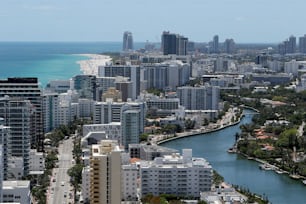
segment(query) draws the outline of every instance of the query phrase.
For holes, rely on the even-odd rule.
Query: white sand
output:
[[[98,67],[101,66],[105,66],[107,62],[109,62],[113,59],[109,56],[96,54],[79,54],[77,55],[89,57],[91,59],[79,61],[77,62],[80,66],[80,68],[84,75],[94,75],[98,76]]]

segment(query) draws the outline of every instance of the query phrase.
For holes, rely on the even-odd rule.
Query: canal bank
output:
[[[240,155],[227,153],[227,150],[235,143],[235,134],[240,132],[239,125],[251,123],[253,110],[246,110],[245,115],[238,124],[213,132],[177,139],[163,143],[161,146],[173,148],[180,150],[184,148],[189,148],[193,149],[193,155],[196,157],[204,157],[212,164],[213,168],[223,176],[226,182],[236,185],[238,185],[250,190],[250,191],[260,195],[267,196],[270,201],[277,204],[298,203],[305,203],[306,197],[306,187],[299,181],[293,180],[286,175],[278,174],[273,171],[263,171],[258,168],[258,163],[255,161],[249,160]]]

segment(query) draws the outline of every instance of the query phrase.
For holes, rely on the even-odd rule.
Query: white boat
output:
[[[260,164],[259,167],[260,169],[265,170],[273,170],[272,166],[271,166],[268,164]]]
[[[284,172],[283,170],[276,170],[276,173],[281,174],[285,173]]]
[[[306,180],[304,180],[302,181],[305,186],[306,184]]]
[[[226,151],[229,153],[236,153],[237,152],[236,148],[232,147],[233,148],[230,148]]]

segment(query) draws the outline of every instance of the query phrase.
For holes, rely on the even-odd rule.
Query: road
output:
[[[47,200],[48,200],[47,204],[73,204],[73,188],[70,184],[70,178],[68,174],[67,173],[68,169],[72,167],[73,166],[72,162],[73,156],[72,157],[73,143],[73,139],[69,138],[70,139],[64,140],[62,144],[60,144],[58,149],[59,155],[58,168],[54,168],[51,179],[50,187],[48,191]]]

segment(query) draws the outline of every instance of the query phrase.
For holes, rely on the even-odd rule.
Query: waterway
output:
[[[292,203],[306,204],[306,186],[302,184],[302,182],[298,180],[293,180],[286,175],[278,174],[273,171],[268,171],[260,170],[258,166],[260,164],[252,160],[249,160],[239,155],[227,153],[227,150],[234,144],[235,138],[235,134],[240,132],[239,125],[251,123],[254,111],[245,110],[246,115],[239,124],[215,132],[194,136],[179,139],[160,144],[163,146],[181,150],[185,148],[192,148],[194,157],[203,157],[209,161],[215,170],[223,176],[226,182],[244,187],[257,194],[267,196],[270,202],[274,204],[294,204]]]

